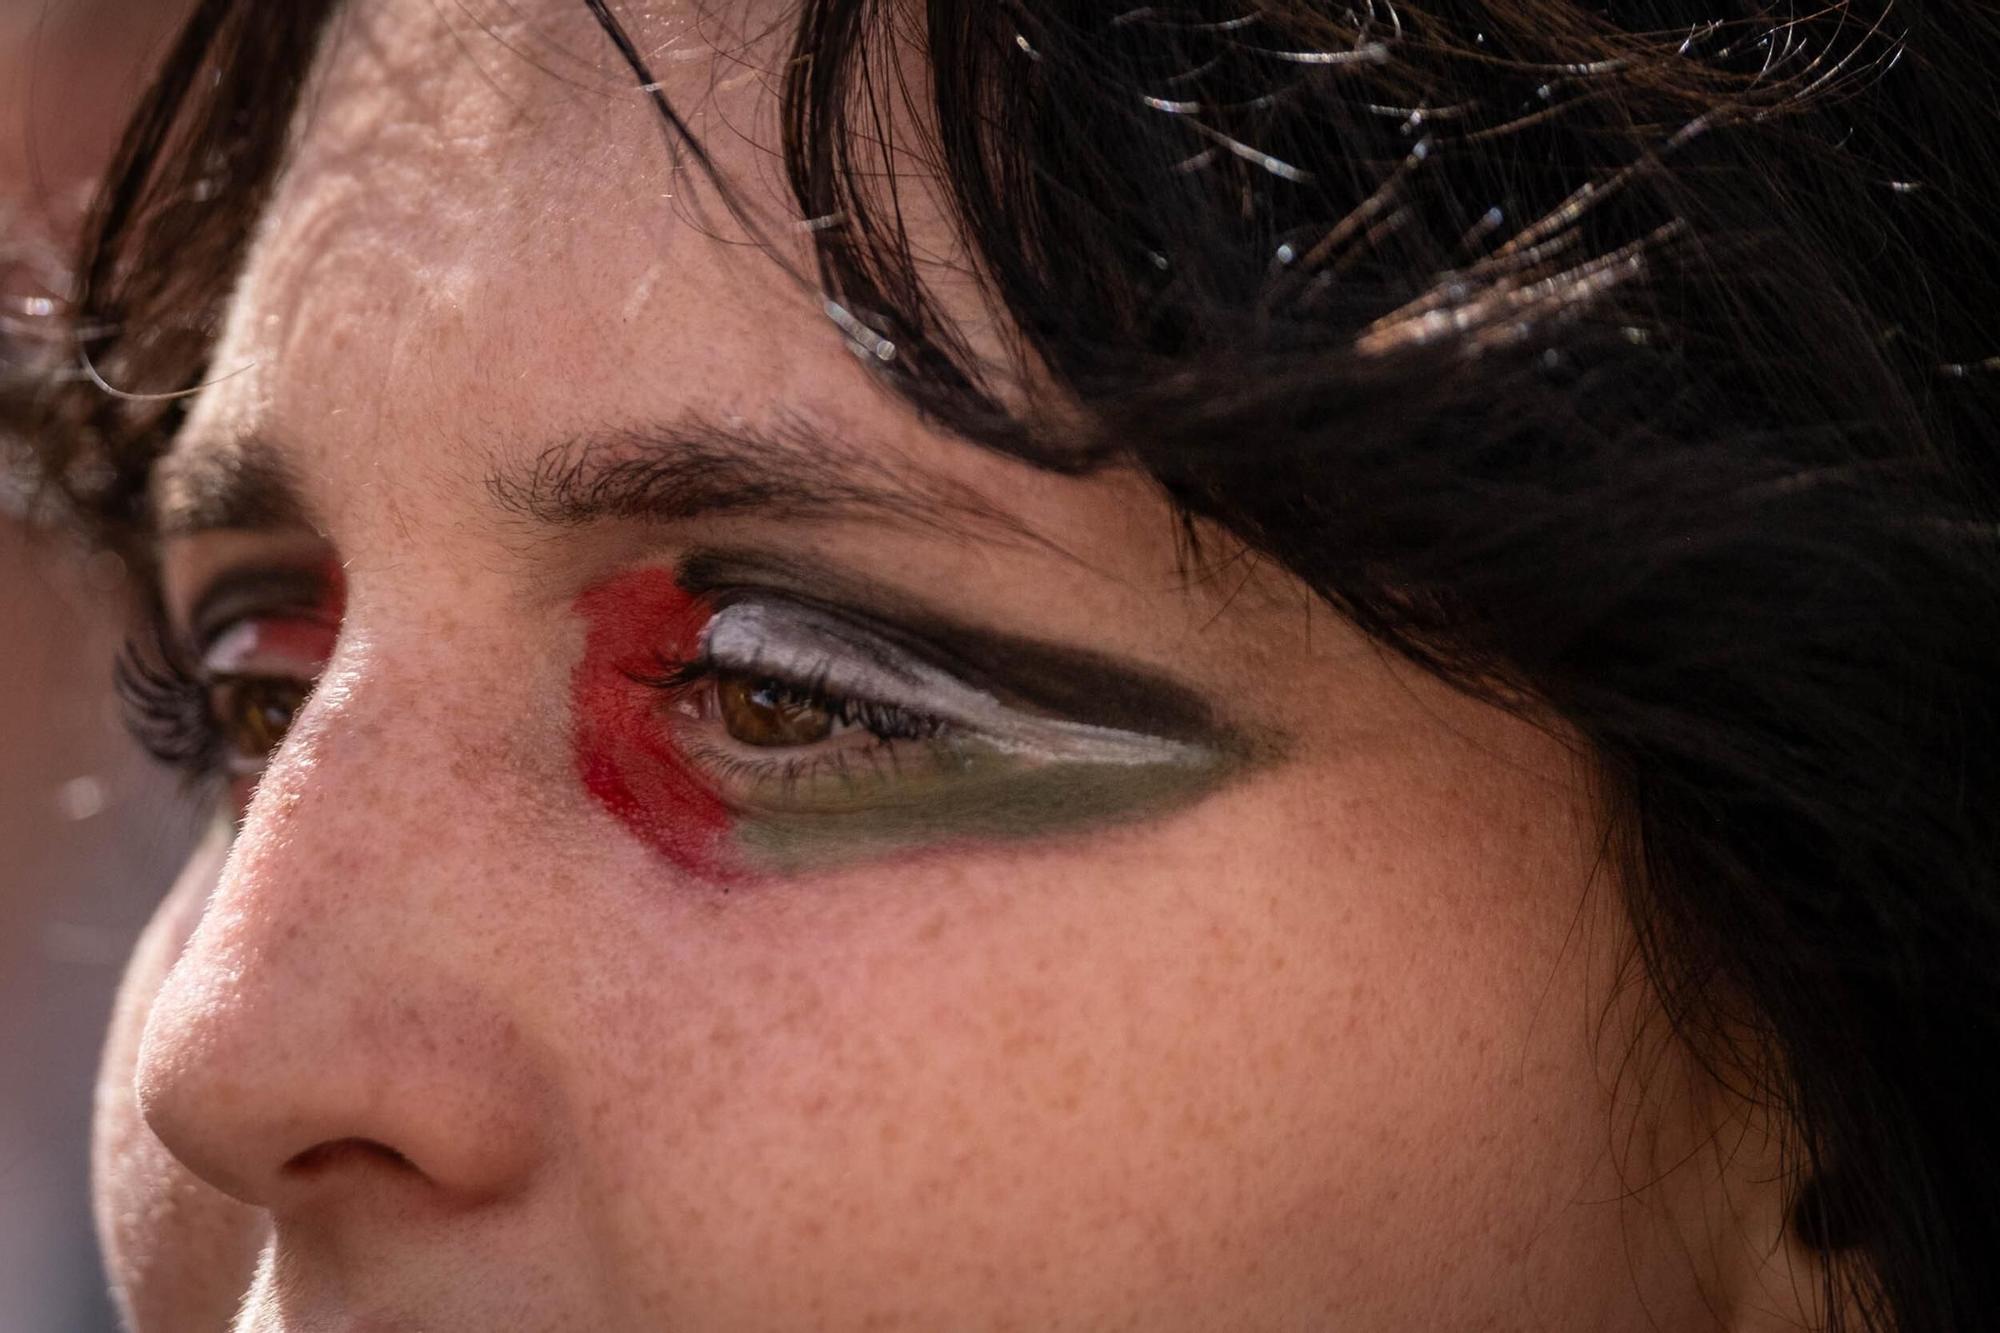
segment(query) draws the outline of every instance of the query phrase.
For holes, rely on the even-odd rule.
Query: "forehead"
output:
[[[649,97],[579,0],[439,5],[423,0],[360,0],[336,19],[300,117],[295,150],[255,239],[211,368],[219,380],[197,405],[177,452],[226,450],[244,440],[280,440],[294,476],[336,476],[363,459],[385,479],[429,486],[485,473],[499,455],[577,429],[580,410],[604,421],[662,420],[692,408],[713,417],[758,416],[777,404],[843,426],[862,418],[870,435],[914,429],[914,422],[885,421],[884,399],[849,353],[814,292],[786,272],[811,272],[806,238],[769,156],[779,139],[772,73],[785,59],[782,25],[752,6],[671,5],[631,17],[631,31],[667,95],[741,199],[763,216],[774,253],[747,240],[688,156],[677,157]]]

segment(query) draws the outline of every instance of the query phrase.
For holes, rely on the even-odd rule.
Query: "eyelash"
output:
[[[191,782],[201,783],[220,775],[223,738],[212,714],[211,686],[188,665],[163,632],[157,632],[149,639],[129,638],[114,665],[114,686],[121,703],[126,730],[147,753],[166,765],[182,771]]]
[[[868,731],[881,742],[934,739],[951,730],[952,725],[942,719],[919,714],[896,705],[838,695],[827,689],[824,670],[808,681],[796,681],[722,664],[705,655],[683,661],[658,658],[655,671],[632,676],[635,682],[676,698],[686,691],[731,675],[769,681],[785,690],[795,702],[825,710],[836,721]]]

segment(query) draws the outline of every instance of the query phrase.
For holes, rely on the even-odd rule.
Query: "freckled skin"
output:
[[[429,1330],[1174,1329],[1781,1329],[1813,1277],[1781,1243],[1772,1141],[1666,1041],[1643,987],[1623,984],[1631,934],[1598,862],[1590,777],[1563,739],[1451,693],[1375,652],[1278,574],[1180,580],[1172,516],[1133,478],[1055,478],[933,435],[870,381],[816,306],[764,256],[690,223],[643,98],[630,96],[581,7],[562,0],[463,9],[408,0],[358,0],[232,303],[214,365],[233,374],[195,403],[180,449],[251,433],[279,442],[348,585],[344,625],[317,691],[268,769],[232,848],[191,866],[131,968],[102,1078],[97,1192],[115,1288],[141,1333],[221,1328],[267,1333],[365,1322]],[[1185,681],[1251,728],[1285,735],[1287,755],[1155,820],[784,875],[730,894],[696,883],[705,817],[640,829],[580,773],[571,702],[592,688],[616,618],[576,599],[607,586],[679,624],[662,588],[616,581],[702,542],[831,562],[1003,631],[1087,647]],[[537,529],[494,510],[485,475],[596,425],[794,411],[983,496],[1036,541],[944,527],[717,518],[702,528]],[[725,170],[759,191],[777,129],[765,84],[740,72],[780,57],[694,20],[694,6],[666,9],[638,33]],[[171,596],[222,548],[206,537],[164,552]],[[234,534],[231,559],[278,539]]]

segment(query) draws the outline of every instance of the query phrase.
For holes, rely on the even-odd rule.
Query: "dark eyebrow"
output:
[[[261,530],[306,526],[307,516],[303,498],[279,452],[266,441],[250,439],[168,452],[159,464],[151,482],[151,509],[155,535],[164,540],[218,529]]]
[[[544,524],[571,526],[616,519],[664,522],[738,512],[777,518],[878,517],[961,532],[969,519],[1024,534],[1025,529],[970,486],[945,478],[894,452],[865,449],[797,416],[788,416],[766,426],[689,417],[666,425],[603,432],[554,444],[520,469],[493,473],[486,482],[490,495],[508,513]]]
[[[769,426],[717,421],[693,414],[667,424],[601,430],[560,440],[521,464],[498,469],[485,478],[486,491],[504,513],[543,525],[576,526],[610,520],[666,522],[734,512],[784,518],[878,517],[959,532],[972,520],[1023,537],[1028,530],[970,486],[943,477],[892,451],[869,450],[798,416],[782,416]],[[279,449],[267,441],[253,438],[220,445],[194,444],[168,454],[153,478],[154,529],[160,538],[183,537],[214,529],[267,529],[308,524],[308,506]]]

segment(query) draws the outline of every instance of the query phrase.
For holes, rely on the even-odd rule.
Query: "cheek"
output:
[[[132,1089],[139,1047],[156,995],[196,925],[227,850],[227,838],[216,834],[202,845],[142,936],[122,982],[100,1070],[93,1128],[93,1201],[108,1274],[115,1296],[133,1328],[143,1331],[226,1327],[248,1285],[266,1233],[260,1214],[200,1182],[170,1155],[143,1120]]]
[[[864,873],[673,912],[681,943],[663,935],[579,1029],[606,1034],[622,1053],[602,1064],[643,1073],[584,1136],[607,1150],[591,1192],[618,1215],[636,1263],[672,1282],[693,1326],[771,1326],[811,1302],[859,1319],[889,1299],[910,1326],[946,1326],[972,1308],[1024,1326],[1105,1326],[1140,1310],[1148,1328],[1189,1327],[1191,1310],[1244,1310],[1243,1326],[1284,1327],[1303,1309],[1338,1309],[1329,1327],[1454,1327],[1477,1309],[1515,1308],[1571,1271],[1619,1275],[1616,1225],[1546,1246],[1531,1278],[1519,1251],[1549,1226],[1581,1184],[1607,1131],[1588,1050],[1565,1021],[1589,991],[1562,947],[1585,869],[1565,846],[1495,850],[1492,838],[1411,839],[1413,830],[1449,828],[1458,788],[1364,801],[1269,787],[1212,801],[1165,833],[1094,844],[1087,859],[1055,852],[961,864],[949,876]],[[1539,884],[1562,890],[1525,903]]]
[[[1339,1062],[1301,1045],[1311,1030],[1338,1029],[1338,1003],[1297,994],[1264,909],[1220,895],[1215,910],[1194,910],[1201,889],[1154,864],[1124,872],[1107,857],[1081,876],[1052,877],[1034,863],[906,885],[851,876],[814,886],[815,902],[780,893],[729,900],[726,917],[757,917],[759,930],[705,923],[704,950],[669,995],[640,981],[590,1023],[625,1050],[617,1065],[656,1078],[642,1093],[594,1099],[617,1113],[584,1134],[610,1151],[589,1193],[617,1213],[635,1259],[685,1301],[689,1327],[783,1327],[809,1308],[854,1327],[893,1311],[909,1327],[952,1327],[968,1308],[1017,1327],[1106,1327],[1137,1314],[1149,1328],[1187,1328],[1186,1311],[1261,1303],[1255,1316],[1279,1327],[1299,1276],[1325,1268],[1325,1231],[1303,1224],[1339,1170],[1326,1093]]]
[[[709,616],[705,605],[682,590],[665,570],[638,570],[590,588],[577,599],[574,609],[587,625],[584,654],[571,679],[572,753],[577,776],[591,796],[630,832],[686,876],[726,884],[744,877],[731,852],[731,818],[725,806],[694,774],[670,739],[660,692],[634,678],[659,675],[663,665],[687,660],[696,652],[698,633]]]

